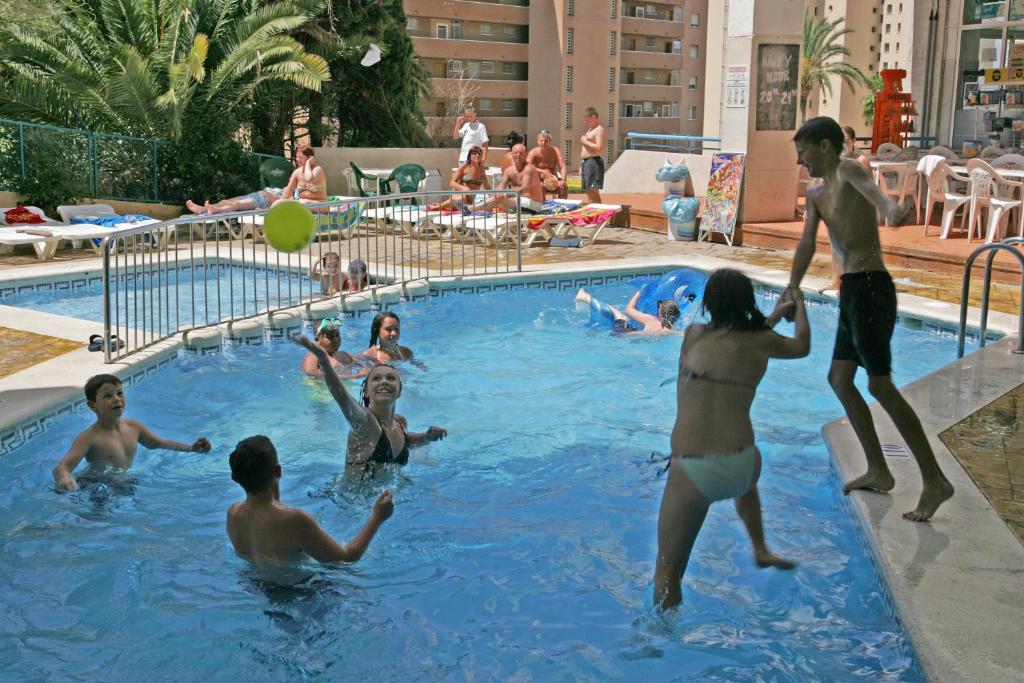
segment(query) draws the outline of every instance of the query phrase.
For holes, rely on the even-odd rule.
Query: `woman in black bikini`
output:
[[[474,146],[470,148],[467,157],[467,162],[459,167],[453,174],[450,185],[453,190],[462,190],[474,192],[492,189],[482,162],[482,149]],[[441,203],[428,205],[428,211],[458,210],[454,201],[458,198],[453,196]],[[462,196],[462,201],[468,204],[476,202],[474,194],[468,194]]]
[[[356,468],[367,471],[379,464],[406,464],[410,449],[445,437],[448,433],[442,428],[431,425],[425,433],[408,432],[406,419],[395,412],[397,400],[401,394],[402,385],[400,377],[394,367],[384,364],[372,368],[363,380],[361,401],[357,401],[349,392],[330,363],[325,349],[305,336],[296,341],[317,358],[322,368],[326,384],[350,425],[345,469]]]

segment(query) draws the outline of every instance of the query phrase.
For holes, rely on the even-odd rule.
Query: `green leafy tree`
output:
[[[860,69],[846,62],[845,58],[851,54],[849,49],[837,41],[844,35],[853,32],[853,29],[840,27],[844,19],[840,18],[832,21],[816,18],[805,9],[804,15],[803,42],[800,69],[800,97],[801,117],[806,118],[807,105],[812,91],[817,87],[832,96],[831,77],[837,76],[854,92],[856,86],[870,87],[870,81]]]
[[[333,78],[321,97],[312,97],[311,120],[319,121],[318,113],[334,122],[339,146],[421,146],[429,143],[419,106],[422,97],[429,92],[429,78],[426,70],[415,55],[412,42],[407,32],[402,0],[333,0],[332,27],[349,42],[348,50],[338,51],[330,63]],[[378,45],[382,53],[381,62],[364,68],[359,62],[370,43]]]
[[[875,73],[871,78],[870,89],[870,93],[863,96],[861,99],[864,120],[866,125],[872,125],[874,121],[875,101],[877,95],[882,89],[884,84],[880,74]]]
[[[8,85],[0,94],[0,114],[21,120],[177,140],[193,135],[220,140],[234,134],[261,86],[282,82],[299,89],[319,90],[330,77],[325,58],[309,52],[291,35],[314,23],[323,8],[321,0],[134,0],[26,0],[35,21],[0,25],[0,76]]]

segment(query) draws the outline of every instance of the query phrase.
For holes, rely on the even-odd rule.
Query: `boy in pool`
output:
[[[581,287],[576,296],[575,301],[595,309],[598,314],[612,321],[612,331],[617,334],[627,334],[656,336],[677,333],[674,327],[681,314],[678,304],[669,298],[658,302],[658,316],[645,313],[635,308],[642,292],[637,291],[630,300],[624,313],[617,308],[598,300]],[[635,323],[641,326],[636,328]]]
[[[267,436],[257,435],[239,441],[229,458],[232,479],[241,485],[246,492],[246,500],[230,506],[227,515],[227,532],[237,555],[258,564],[294,563],[309,557],[321,562],[355,562],[360,559],[382,524],[392,515],[394,507],[391,491],[386,489],[377,497],[370,516],[363,528],[347,545],[341,545],[322,529],[313,517],[300,509],[290,508],[280,501],[279,483],[282,474],[275,447]]]
[[[126,401],[121,381],[115,375],[101,374],[92,377],[87,381],[84,390],[89,408],[96,414],[96,422],[76,437],[67,453],[52,472],[58,491],[70,491],[78,487],[72,472],[84,457],[92,469],[127,469],[132,465],[139,443],[149,449],[161,448],[178,451],[208,453],[211,448],[209,441],[201,437],[191,445],[160,438],[139,422],[122,417],[125,410]]]
[[[356,361],[349,353],[340,350],[340,329],[341,321],[336,318],[325,318],[319,323],[316,334],[316,343],[327,351],[330,364],[336,369],[342,364],[349,368],[350,373],[338,373],[342,379],[353,379],[364,375],[368,372],[368,368],[361,368],[352,374],[352,367]],[[314,377],[323,377],[323,372],[316,356],[312,353],[307,353],[303,359],[300,367],[303,372]]]
[[[883,261],[878,226],[878,214],[885,216],[888,225],[901,225],[908,220],[914,205],[899,205],[880,191],[859,161],[842,157],[844,133],[834,119],[818,116],[804,123],[794,136],[799,162],[807,167],[812,177],[820,177],[824,182],[808,189],[804,231],[794,257],[789,284],[782,300],[792,302],[813,255],[819,222],[825,221],[834,253],[842,264],[838,328],[828,380],[842,404],[864,450],[869,465],[866,473],[844,484],[844,494],[859,488],[883,492],[891,490],[895,483],[884,457],[869,407],[853,382],[859,364],[868,374],[868,390],[888,414],[914,456],[922,474],[923,488],[917,507],[903,516],[913,521],[927,521],[940,505],[954,494],[954,488],[942,473],[917,415],[891,380],[891,341],[897,315],[896,289]]]

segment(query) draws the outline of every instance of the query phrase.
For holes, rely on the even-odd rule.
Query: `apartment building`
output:
[[[655,2],[617,0],[404,0],[408,30],[417,53],[431,74],[434,96],[421,105],[431,131],[450,135],[453,110],[459,104],[473,103],[495,143],[511,130],[527,133],[531,142],[539,130],[548,129],[572,168],[578,167],[584,112],[589,106],[597,109],[610,136],[606,156],[610,162],[624,146],[626,133],[702,134],[707,0],[659,0]]]

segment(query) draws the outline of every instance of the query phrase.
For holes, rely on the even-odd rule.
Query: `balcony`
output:
[[[618,134],[623,135],[630,132],[647,133],[681,134],[684,122],[681,118],[648,116],[638,117],[629,117],[621,116],[618,123]]]
[[[623,16],[621,20],[621,30],[625,33],[636,34],[644,36],[656,36],[681,39],[684,33],[684,22],[663,21]]]
[[[467,22],[482,22],[498,24],[518,24],[525,25],[529,23],[529,8],[524,5],[516,5],[511,3],[477,2],[462,0],[417,0],[405,3],[406,17],[419,17],[422,25],[429,25],[430,18],[447,20],[452,18]]]
[[[433,79],[459,79],[493,81],[528,81],[528,64],[524,62],[481,62],[481,60],[470,60],[461,63],[448,59],[423,59],[423,64]],[[490,71],[485,70],[486,66]]]
[[[620,100],[667,102],[678,101],[684,92],[681,85],[635,84],[620,84]]]
[[[412,41],[417,55],[422,59],[458,59],[467,60],[471,59],[501,62],[529,62],[529,46],[525,43],[455,39],[441,39],[429,37],[413,37]]]
[[[620,53],[620,67],[634,69],[667,69],[682,70],[684,63],[684,57],[682,53],[674,53],[639,51],[632,51],[623,49]]]
[[[626,17],[659,21],[666,21],[678,23],[683,23],[683,12],[675,12],[671,6],[665,5],[654,5],[655,12],[650,12],[648,5],[636,5],[629,3],[623,4],[623,10],[622,17]]]
[[[681,37],[675,37],[671,39],[660,38],[653,36],[649,36],[630,34],[626,34],[622,36],[620,48],[625,52],[641,52],[651,54],[681,55],[683,51],[683,43]]]
[[[524,80],[496,80],[474,79],[432,78],[431,83],[436,95],[463,91],[469,93],[475,98],[496,98],[525,99],[528,95],[528,82]]]

